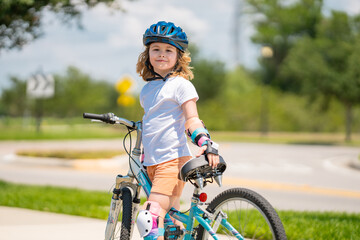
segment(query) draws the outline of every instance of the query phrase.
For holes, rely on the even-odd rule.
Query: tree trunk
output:
[[[346,103],[345,106],[346,110],[345,113],[346,131],[346,135],[345,140],[346,142],[350,142],[351,141],[352,123],[353,119],[352,108],[352,104],[348,103]]]
[[[261,90],[261,100],[260,119],[260,131],[262,136],[266,136],[268,135],[269,127],[269,102],[268,95],[268,85],[263,84]]]
[[[36,131],[38,135],[41,131],[41,125],[43,114],[43,99],[36,99],[35,113],[36,125]]]

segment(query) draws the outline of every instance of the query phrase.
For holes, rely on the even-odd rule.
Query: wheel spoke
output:
[[[222,210],[227,218],[228,223],[234,228],[246,239],[251,239],[268,240],[275,239],[286,240],[286,236],[281,222],[276,212],[264,198],[252,191],[247,189],[238,188],[227,190],[220,194],[210,203],[209,208],[214,210],[214,214],[217,215]],[[217,233],[219,239],[236,239],[231,229],[227,229],[222,225],[218,228]],[[205,235],[204,229],[200,226],[198,239],[210,239],[210,235]]]

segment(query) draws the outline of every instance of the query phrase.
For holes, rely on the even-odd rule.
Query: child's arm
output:
[[[204,129],[204,126],[198,115],[196,103],[195,99],[192,99],[182,104],[182,109],[185,115],[185,117],[186,121],[185,126],[186,131],[194,134],[194,130],[195,131],[199,131],[198,135],[196,132],[194,138],[193,136],[194,140],[196,136],[199,137],[195,140],[197,140],[196,144],[200,147],[199,151],[196,157],[198,157],[203,154],[206,150],[208,145],[204,144],[198,144],[201,143],[205,143],[206,141],[210,141],[209,135],[205,133],[208,131]],[[213,167],[214,168],[218,165],[219,161],[219,157],[218,154],[211,153],[207,153],[207,157],[209,161],[209,165]],[[202,131],[203,128],[206,132]]]

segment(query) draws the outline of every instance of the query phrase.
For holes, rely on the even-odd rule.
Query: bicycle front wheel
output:
[[[211,225],[220,239],[237,239],[230,230],[226,228],[221,224],[217,226],[220,222],[216,223],[216,219],[222,215],[241,235],[245,239],[277,240],[287,240],[286,235],[281,221],[275,210],[268,201],[254,191],[243,188],[233,188],[225,191],[216,196],[210,204],[207,209],[214,214],[214,219],[212,219]],[[210,236],[202,226],[199,226],[198,235],[198,239],[204,240],[212,238]]]
[[[115,211],[116,219],[112,220],[110,215],[107,224],[105,234],[105,240],[130,240],[131,229],[132,225],[131,226],[132,210],[132,200],[131,191],[127,188],[123,188],[121,191],[120,201],[116,207]]]

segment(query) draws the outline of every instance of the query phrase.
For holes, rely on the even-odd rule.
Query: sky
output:
[[[64,74],[67,66],[75,66],[85,73],[90,75],[94,78],[106,80],[114,84],[125,75],[130,75],[140,86],[144,83],[137,75],[135,69],[138,56],[144,49],[142,42],[142,35],[150,25],[161,20],[170,21],[182,27],[186,33],[191,43],[195,43],[198,47],[202,56],[209,59],[224,61],[229,69],[237,63],[234,51],[234,24],[235,14],[234,7],[237,0],[183,0],[179,1],[169,0],[137,0],[132,2],[120,1],[126,12],[110,10],[102,5],[84,12],[82,19],[83,30],[78,29],[75,24],[69,27],[63,24],[52,13],[46,13],[44,19],[44,36],[18,50],[7,51],[0,54],[0,94],[3,88],[9,87],[9,76],[15,76],[26,79],[39,72],[46,74]],[[239,40],[239,62],[249,68],[255,68],[260,54],[260,47],[252,44],[250,38],[254,31],[250,16],[241,15],[241,20]],[[325,0],[325,12],[334,9],[346,11],[351,14],[360,13],[360,0]]]

